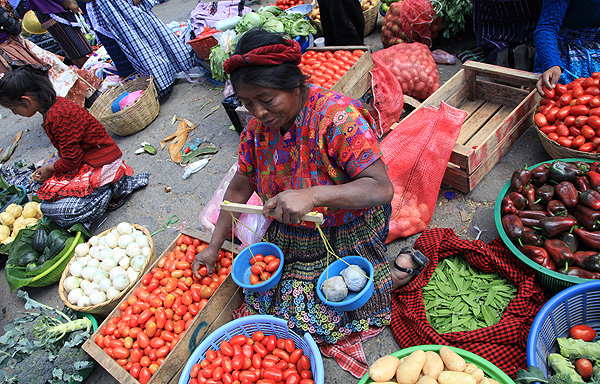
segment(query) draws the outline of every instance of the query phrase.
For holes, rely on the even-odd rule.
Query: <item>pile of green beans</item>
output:
[[[505,309],[516,295],[517,290],[511,283],[496,273],[485,273],[473,267],[462,257],[451,257],[443,260],[439,263],[427,285],[422,288],[422,294],[427,318],[431,326],[440,334],[450,332],[469,331],[494,325],[499,322]]]

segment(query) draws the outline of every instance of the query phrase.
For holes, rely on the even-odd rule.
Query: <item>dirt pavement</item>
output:
[[[100,232],[114,226],[122,220],[144,225],[151,233],[161,228],[173,214],[180,219],[172,228],[157,234],[153,237],[158,256],[176,236],[176,229],[180,226],[199,227],[198,215],[213,193],[225,173],[235,161],[239,135],[230,128],[231,124],[222,106],[211,114],[212,109],[221,105],[223,87],[216,87],[203,79],[193,84],[180,80],[175,85],[169,98],[161,104],[160,114],[150,126],[135,135],[124,137],[114,136],[124,155],[124,159],[137,173],[147,172],[151,173],[149,186],[135,194],[122,208],[109,214],[106,221],[95,233]],[[497,193],[515,168],[549,159],[533,130],[529,129],[474,190],[466,195],[455,191],[454,199],[448,199],[443,195],[452,188],[443,185],[440,191],[437,206],[430,227],[453,228],[459,236],[473,240],[477,234],[475,226],[484,231],[481,237],[486,243],[498,236],[493,219],[493,208]],[[197,125],[187,139],[213,143],[219,150],[206,167],[186,180],[182,179],[183,168],[171,161],[166,150],[160,150],[159,141],[175,132],[176,124],[170,124],[174,115],[188,119]],[[28,119],[12,115],[9,110],[0,107],[2,133],[0,137],[0,148],[7,148],[19,130],[26,130],[20,143],[11,160],[25,159],[30,164],[44,159],[53,148],[41,127],[42,118],[38,115]],[[154,8],[155,13],[165,22],[187,20],[197,0],[170,0]],[[24,305],[8,288],[2,271],[0,271],[0,330]],[[363,345],[370,364],[383,355],[399,350],[389,328]],[[333,359],[325,359],[326,383],[354,384],[358,380],[341,369]],[[62,306],[56,284],[45,288],[26,289],[33,298],[56,307]],[[117,382],[98,365],[86,382],[92,384],[108,384]],[[388,256],[393,258],[402,246],[412,245],[418,234],[408,238],[395,241],[389,245]],[[144,155],[136,156],[134,152],[144,140],[159,148],[157,156]],[[374,51],[382,48],[379,38],[381,15],[375,31],[365,41]],[[459,63],[451,66],[438,66],[443,83],[461,68]],[[441,47],[451,51],[453,47]]]

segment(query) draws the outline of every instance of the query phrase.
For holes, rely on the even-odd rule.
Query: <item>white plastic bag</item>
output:
[[[223,201],[223,197],[233,177],[237,171],[238,166],[236,161],[228,171],[217,188],[208,204],[204,207],[199,216],[200,225],[203,230],[212,234],[220,212],[220,205]],[[266,219],[262,215],[246,214],[241,214],[238,220],[242,223],[237,223],[234,233],[236,237],[242,242],[240,249],[261,241],[272,220]],[[255,192],[246,203],[252,205],[262,205],[260,198]]]

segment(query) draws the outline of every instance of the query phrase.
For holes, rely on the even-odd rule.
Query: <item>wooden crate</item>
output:
[[[441,100],[454,107],[467,111],[468,115],[462,126],[457,142],[454,147],[442,182],[466,194],[473,189],[532,124],[533,115],[540,99],[535,89],[535,85],[539,77],[538,74],[482,63],[467,61],[461,70],[414,110],[429,106],[439,107]]]
[[[218,288],[202,310],[196,315],[193,323],[184,333],[180,340],[167,356],[163,363],[151,378],[149,383],[176,383],[187,361],[196,347],[200,344],[203,339],[219,327],[232,320],[232,311],[240,307],[242,301],[241,290],[229,275]],[[83,345],[83,349],[114,377],[118,382],[126,384],[139,384],[139,382],[102,350],[95,342],[96,336],[100,334],[103,326],[107,324],[109,320],[120,313],[118,305],[92,335]],[[184,229],[181,233],[208,243],[211,235],[192,229]],[[176,245],[177,237],[149,269],[155,267],[161,257],[172,251]],[[223,246],[224,250],[232,251],[232,243],[226,242]],[[130,292],[134,292],[142,283],[140,279]],[[235,245],[232,252],[237,255],[237,249]],[[127,300],[128,295],[122,300]]]

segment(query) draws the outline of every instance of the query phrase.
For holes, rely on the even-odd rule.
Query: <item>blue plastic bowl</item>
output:
[[[232,321],[220,327],[203,340],[195,349],[188,360],[179,378],[179,384],[188,384],[190,379],[190,373],[193,365],[205,359],[207,349],[219,350],[220,344],[223,340],[229,340],[234,336],[242,334],[250,338],[255,331],[261,331],[266,335],[275,335],[279,338],[289,338],[293,340],[297,348],[301,348],[310,361],[314,384],[324,384],[324,372],[323,361],[318,347],[311,335],[306,332],[302,338],[295,332],[289,329],[287,321],[268,315],[253,315],[240,318]]]
[[[372,295],[374,288],[373,277],[374,279],[374,269],[371,263],[366,259],[360,256],[348,256],[331,263],[321,274],[318,280],[316,289],[319,299],[328,305],[332,307],[346,311],[354,310],[361,307],[369,300]],[[320,288],[323,283],[329,278],[340,275],[341,271],[348,267],[348,264],[353,265],[357,265],[367,272],[369,279],[366,284],[360,292],[356,292],[348,291],[348,295],[344,301],[335,302],[326,299],[325,295]]]
[[[260,242],[243,249],[234,259],[231,271],[231,275],[235,283],[241,287],[256,292],[263,292],[272,288],[278,283],[281,278],[284,264],[284,256],[282,250],[275,244],[264,242]],[[250,261],[255,254],[270,255],[274,255],[281,260],[279,267],[272,275],[269,279],[261,283],[254,285],[250,284],[249,277],[251,273],[250,268],[251,266]]]
[[[558,344],[556,340],[559,337],[568,337],[570,328],[576,325],[583,324],[590,326],[596,330],[600,330],[600,281],[591,281],[569,287],[556,295],[543,306],[533,321],[529,334],[526,351],[528,366],[535,366],[539,368],[548,376],[547,355],[558,352]]]

